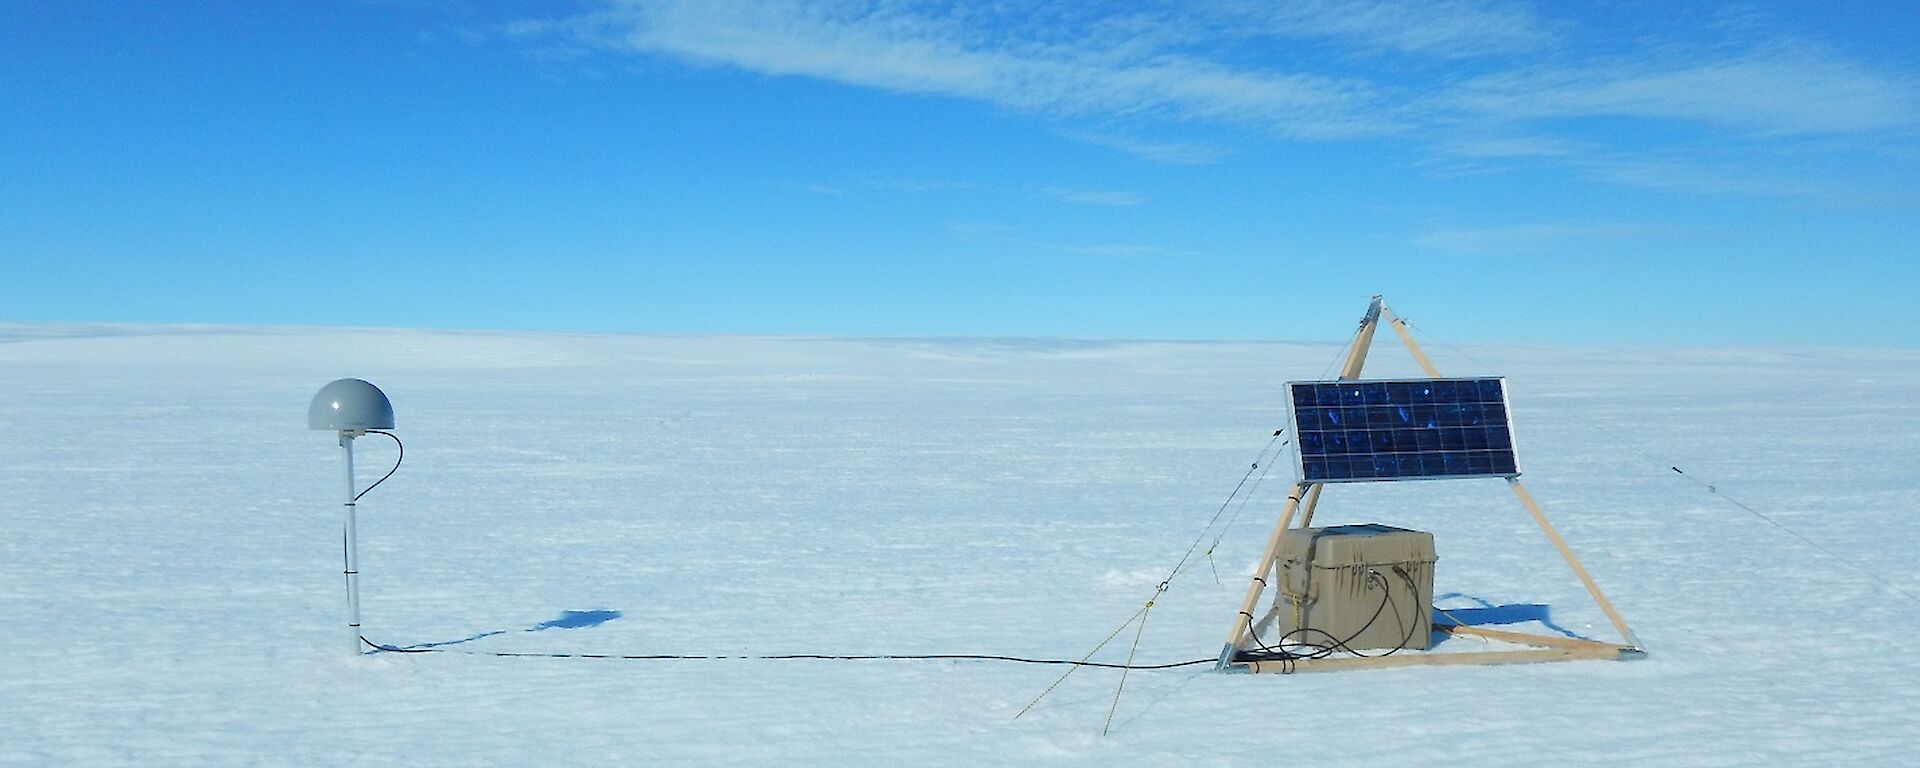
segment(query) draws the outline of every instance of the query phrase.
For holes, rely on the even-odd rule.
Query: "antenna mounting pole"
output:
[[[348,623],[352,652],[357,656],[363,653],[358,583],[357,520],[353,466],[353,441],[359,433],[351,430],[343,430],[338,433],[343,463],[343,504],[344,516],[343,555],[348,614]]]

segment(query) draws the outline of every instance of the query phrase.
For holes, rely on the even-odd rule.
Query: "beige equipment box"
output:
[[[1430,643],[1434,564],[1436,560],[1432,534],[1373,523],[1288,530],[1278,553],[1278,578],[1274,608],[1275,626],[1288,645],[1297,642],[1325,646],[1339,640],[1352,650],[1387,649],[1427,649]],[[1316,631],[1294,632],[1302,627]]]

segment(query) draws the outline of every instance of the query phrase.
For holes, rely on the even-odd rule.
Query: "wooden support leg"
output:
[[[1314,484],[1305,497],[1303,504],[1302,517],[1299,527],[1303,529],[1311,526],[1318,501],[1325,484]]]
[[[1439,379],[1441,375],[1436,368],[1411,336],[1404,321],[1394,316],[1388,311],[1383,308],[1383,312],[1387,318],[1389,324],[1412,355],[1425,374],[1429,377]]]
[[[1387,311],[1382,297],[1375,295],[1372,300],[1341,368],[1339,379],[1353,380],[1358,378],[1363,368],[1382,314]],[[1315,483],[1304,500],[1304,510],[1300,528],[1310,527],[1319,498],[1324,485]]]
[[[1627,644],[1636,650],[1640,647],[1637,639],[1627,624],[1585,569],[1524,487],[1516,478],[1509,478],[1510,487],[1580,580],[1592,597],[1605,613]]]
[[[1233,618],[1233,623],[1220,659],[1220,667],[1224,668],[1245,643],[1252,622],[1248,617],[1267,586],[1267,580],[1282,542],[1303,497],[1310,487],[1317,490],[1320,485],[1302,482],[1294,485],[1259,563],[1239,611]]]
[[[1340,372],[1340,378],[1347,380],[1357,379],[1363,367],[1375,333],[1377,329],[1380,314],[1384,307],[1381,297],[1375,296],[1369,306]]]

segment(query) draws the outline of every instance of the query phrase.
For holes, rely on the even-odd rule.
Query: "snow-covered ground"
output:
[[[978,653],[1077,659],[1135,611],[1210,518],[1283,418],[1280,382],[1325,375],[1338,344],[678,337],[428,331],[0,325],[0,685],[0,763],[112,765],[959,764],[1155,765],[1234,764],[1912,765],[1920,736],[1920,605],[1861,572],[1920,595],[1920,353],[1907,351],[1427,347],[1445,373],[1509,375],[1527,484],[1649,649],[1645,661],[1225,676],[1205,666],[1130,674],[1109,735],[1099,736],[1120,676],[1110,669],[1078,671],[1022,719],[1013,719],[1062,669],[984,661],[642,661],[348,653],[340,572],[337,447],[304,423],[308,398],[331,378],[363,376],[391,394],[408,451],[405,466],[360,507],[366,634],[378,642],[473,651],[726,654]],[[1340,486],[1328,492],[1317,522],[1385,522],[1435,532],[1443,606],[1547,604],[1553,625],[1608,641],[1614,632],[1499,480]],[[1213,562],[1186,572],[1156,604],[1138,648],[1142,663],[1215,656],[1289,481],[1283,462],[1226,533]],[[1368,373],[1408,376],[1413,364],[1383,333]],[[392,447],[370,438],[358,450],[363,485],[390,465]],[[1771,527],[1728,500],[1743,502],[1838,556]],[[1124,659],[1130,630],[1096,659]],[[1670,471],[1677,464],[1725,497]]]

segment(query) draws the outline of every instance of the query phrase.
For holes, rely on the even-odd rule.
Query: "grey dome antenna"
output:
[[[378,387],[362,379],[342,378],[324,385],[311,401],[308,415],[310,429],[336,431],[343,461],[344,569],[348,608],[348,622],[353,652],[357,656],[361,654],[363,641],[359,609],[356,510],[357,498],[366,491],[356,492],[353,465],[353,440],[370,432],[388,435],[398,444],[398,438],[381,431],[394,428],[395,422],[394,410],[389,399]]]

